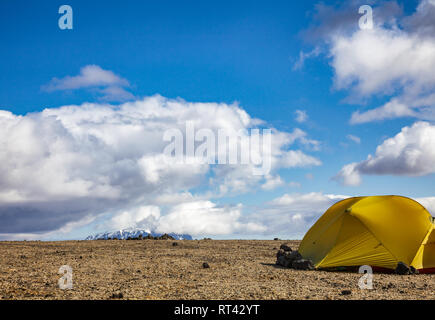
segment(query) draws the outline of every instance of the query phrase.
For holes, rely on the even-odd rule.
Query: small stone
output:
[[[286,244],[282,244],[280,247],[280,249],[281,249],[287,252],[288,251],[292,251],[291,247]]]
[[[305,259],[297,259],[299,260],[294,260],[292,263],[292,268],[296,269],[297,270],[314,270],[314,267],[311,260]]]
[[[123,298],[123,294],[120,292],[116,293],[113,293],[111,297],[113,299],[121,299]]]
[[[283,256],[278,256],[277,258],[276,265],[278,265],[286,267],[286,260],[284,256],[282,255]]]
[[[290,260],[291,264],[294,260],[299,260],[303,258],[301,254],[297,251],[293,251],[289,252],[285,252],[285,254],[284,254],[287,260]]]
[[[395,270],[395,273],[401,275],[409,275],[411,272],[410,268],[404,263],[402,262],[398,262],[397,266]]]
[[[349,295],[353,292],[350,290],[342,290],[341,293],[341,295]]]
[[[276,264],[285,267],[292,267],[292,264],[294,260],[298,260],[302,259],[302,258],[301,254],[297,251],[285,251],[281,248],[277,253],[277,259]]]
[[[285,251],[281,249],[279,250],[278,251],[276,257],[279,258],[277,257],[284,256]]]
[[[209,264],[206,262],[204,262],[202,266],[204,267],[202,268],[210,268]]]

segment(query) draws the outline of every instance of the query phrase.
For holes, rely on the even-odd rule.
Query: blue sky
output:
[[[82,110],[84,102],[94,104],[85,117],[91,117],[107,104],[117,106],[159,95],[170,101],[183,101],[187,103],[217,103],[231,105],[235,103],[251,117],[263,120],[262,126],[291,134],[297,128],[318,146],[299,138],[289,147],[318,160],[321,164],[277,167],[273,174],[282,181],[272,188],[263,188],[261,182],[253,182],[247,189],[230,191],[220,195],[204,196],[214,188],[206,181],[219,174],[207,170],[198,175],[198,181],[192,183],[184,176],[178,189],[158,186],[151,190],[145,185],[142,193],[187,193],[191,196],[185,207],[172,203],[158,203],[136,196],[107,207],[99,205],[104,192],[94,199],[98,205],[82,206],[66,214],[64,208],[69,202],[86,201],[86,195],[68,194],[66,181],[72,181],[80,168],[62,167],[65,159],[55,164],[69,176],[55,188],[66,188],[62,196],[54,192],[38,193],[36,181],[31,191],[27,190],[25,177],[32,181],[22,160],[31,153],[2,148],[3,157],[16,161],[12,169],[3,163],[0,204],[0,221],[9,226],[0,230],[3,238],[28,238],[59,239],[82,238],[88,233],[129,226],[146,227],[152,214],[149,207],[159,208],[158,224],[162,230],[177,229],[169,223],[198,217],[180,213],[195,207],[205,217],[214,212],[233,227],[224,226],[214,235],[212,227],[186,224],[183,232],[224,238],[239,237],[269,238],[276,235],[300,237],[318,215],[337,199],[326,195],[352,196],[357,195],[398,194],[422,200],[427,207],[433,204],[434,171],[427,167],[432,159],[434,108],[434,77],[418,70],[433,70],[432,51],[435,41],[428,31],[433,26],[425,22],[427,14],[435,12],[435,2],[427,0],[399,2],[366,1],[373,7],[375,28],[365,35],[358,27],[358,8],[363,2],[307,1],[182,1],[67,1],[73,10],[73,30],[61,30],[58,26],[59,6],[66,3],[55,1],[32,2],[2,1],[0,5],[0,109],[12,113],[14,125],[27,118],[44,128],[43,109],[52,110],[68,131],[68,118],[59,108],[71,104]],[[367,67],[356,50],[356,36],[370,44],[391,39],[391,47],[372,47],[373,61],[381,60],[389,51],[404,50],[392,66],[370,64],[367,73],[359,74],[358,69]],[[85,66],[98,66],[104,76],[115,76],[115,86],[100,84],[64,88],[62,80],[77,76]],[[38,139],[34,130],[30,135],[18,135],[29,128],[13,127],[2,132],[2,141],[32,145],[27,139]],[[407,48],[395,47],[395,42],[408,41],[412,50],[417,38],[427,46],[428,57],[413,57]],[[404,129],[408,133],[393,140],[398,149],[391,147],[377,157],[376,150],[388,138],[394,138]],[[63,131],[48,129],[41,134],[57,141]],[[283,225],[290,224],[293,218],[299,221],[296,227],[276,228],[273,221],[280,218]],[[118,98],[102,96],[103,89],[117,88]],[[278,208],[273,204],[287,195],[293,200]],[[376,110],[356,122],[355,112],[363,113]],[[387,114],[381,108],[392,101],[396,103]],[[305,121],[297,121],[297,109],[307,115]],[[17,201],[5,199],[11,192],[20,194]],[[40,210],[50,208],[50,216],[38,217]],[[412,69],[406,69],[401,58],[414,63]],[[82,173],[79,178],[93,184],[90,171],[88,177]],[[357,164],[346,174],[342,168],[352,163]],[[52,165],[43,155],[39,166]],[[374,163],[364,163],[369,154],[374,156]],[[222,177],[221,183],[228,182],[235,174]],[[31,227],[39,217],[42,222],[36,229]],[[426,99],[420,105],[412,105],[418,99]],[[46,89],[56,83],[61,84],[57,89]],[[249,222],[260,227],[250,229]],[[419,74],[426,84],[418,82]],[[227,113],[228,121],[235,114]],[[96,154],[94,160],[105,156]],[[377,81],[375,89],[369,86]],[[410,160],[410,153],[417,155]]]

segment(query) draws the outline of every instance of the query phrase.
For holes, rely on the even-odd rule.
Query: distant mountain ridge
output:
[[[128,228],[130,229],[122,229],[117,231],[98,233],[97,234],[88,236],[85,240],[108,240],[113,239],[126,240],[129,238],[133,239],[134,238],[138,238],[141,234],[144,239],[149,235],[155,237],[159,237],[163,235],[162,233],[158,233],[147,230],[141,229],[134,229]],[[187,234],[167,233],[170,236],[177,240],[192,240],[191,236]]]

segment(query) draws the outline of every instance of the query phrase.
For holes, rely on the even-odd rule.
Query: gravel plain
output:
[[[373,290],[362,290],[357,286],[361,274],[346,272],[304,271],[283,268],[275,265],[277,251],[282,243],[289,243],[294,250],[298,247],[299,241],[270,240],[196,240],[184,241],[162,240],[109,240],[105,241],[68,241],[48,242],[34,241],[12,242],[4,241],[0,243],[0,299],[184,299],[325,299],[329,300],[344,299],[435,299],[435,275],[417,275],[373,274]],[[72,289],[60,290],[58,282],[62,275],[58,273],[61,265],[69,265],[72,269]]]

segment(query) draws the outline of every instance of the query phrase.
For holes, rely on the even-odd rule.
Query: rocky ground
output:
[[[413,275],[375,274],[373,280],[373,290],[360,290],[358,284],[359,274],[343,272],[305,271],[284,268],[275,265],[277,250],[284,241],[236,240],[221,241],[209,240],[174,241],[170,240],[143,240],[139,241],[109,240],[104,241],[26,242],[0,242],[0,299],[431,299],[435,299],[435,275]],[[61,265],[70,265],[73,271],[73,288],[69,290],[60,290],[58,281],[61,276],[58,272]],[[298,241],[287,241],[293,249],[298,247]]]

